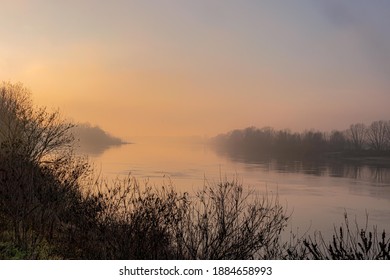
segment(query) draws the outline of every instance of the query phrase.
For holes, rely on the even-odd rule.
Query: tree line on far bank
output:
[[[361,123],[352,124],[345,131],[335,130],[330,132],[325,132],[313,130],[308,130],[301,133],[291,131],[287,129],[283,130],[276,130],[270,127],[258,128],[254,127],[250,127],[243,129],[237,129],[224,134],[218,135],[212,139],[212,144],[219,150],[237,156],[247,156],[252,157],[282,156],[286,157],[293,156],[311,157],[318,156],[390,156],[390,121],[378,120],[380,121],[374,121],[369,125]]]

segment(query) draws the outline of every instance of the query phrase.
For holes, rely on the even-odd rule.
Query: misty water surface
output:
[[[334,226],[339,227],[344,220],[344,211],[348,213],[351,225],[357,220],[360,226],[365,226],[367,212],[369,216],[369,228],[377,224],[379,232],[383,229],[390,230],[390,168],[346,163],[342,162],[312,162],[269,160],[254,162],[245,162],[245,159],[232,159],[226,156],[220,155],[206,145],[199,143],[180,142],[172,139],[159,140],[150,138],[136,140],[134,144],[110,148],[103,153],[92,157],[96,170],[110,180],[122,176],[130,174],[138,179],[142,183],[146,182],[157,187],[172,184],[179,192],[187,192],[193,195],[206,184],[213,184],[224,178],[229,180],[236,178],[245,185],[261,195],[267,192],[271,195],[278,194],[280,202],[285,206],[292,217],[288,230],[301,234],[318,230],[329,237],[333,231]]]

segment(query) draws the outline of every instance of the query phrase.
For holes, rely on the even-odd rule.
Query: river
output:
[[[375,225],[380,233],[384,229],[390,233],[390,166],[376,166],[335,162],[331,163],[270,160],[262,162],[247,162],[243,159],[233,159],[217,153],[210,147],[201,143],[177,141],[172,139],[158,140],[154,138],[140,138],[133,144],[119,146],[110,148],[99,154],[90,156],[96,170],[109,180],[119,177],[129,175],[134,176],[140,183],[147,182],[158,187],[164,184],[172,184],[177,191],[193,194],[206,184],[216,183],[225,178],[229,180],[236,179],[256,194],[262,195],[266,192],[270,195],[278,195],[280,202],[291,216],[290,222],[287,230],[300,235],[306,232],[313,233],[319,230],[325,237],[331,237],[334,227],[340,226],[344,221],[344,212],[348,214],[350,224],[355,228],[355,220],[361,228],[365,226],[368,214],[368,229],[372,229]]]

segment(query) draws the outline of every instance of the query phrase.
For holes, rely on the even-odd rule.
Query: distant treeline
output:
[[[384,121],[375,121],[368,125],[361,123],[352,124],[349,128],[343,131],[335,130],[328,132],[310,130],[300,133],[287,130],[278,130],[268,127],[262,128],[250,127],[243,129],[237,129],[225,134],[221,134],[213,138],[212,142],[219,151],[226,152],[235,157],[243,157],[250,158],[274,156],[294,157],[298,156],[307,157],[319,156],[368,155],[375,155],[379,156],[390,155],[390,121]]]

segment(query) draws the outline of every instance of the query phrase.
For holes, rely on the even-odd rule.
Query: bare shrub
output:
[[[173,235],[174,229],[177,225],[188,202],[186,195],[180,195],[169,186],[164,186],[158,189],[146,185],[141,187],[134,177],[129,176],[124,179],[115,180],[110,184],[101,180],[95,181],[85,196],[87,200],[93,201],[97,208],[96,214],[97,219],[91,225],[74,223],[75,239],[84,241],[76,244],[82,252],[81,258],[106,259],[177,259],[173,242]]]
[[[253,200],[249,198],[250,193],[244,193],[242,185],[237,180],[218,183],[214,186],[205,186],[203,190],[199,192],[194,200],[186,210],[184,218],[180,221],[176,236],[176,244],[181,256],[187,259],[243,259],[266,258],[274,258],[280,239],[280,234],[286,225],[288,218],[285,212],[278,202],[277,197],[263,196],[262,198]]]
[[[179,194],[170,185],[160,187],[140,186],[135,178],[129,176],[124,179],[118,179],[109,184],[98,180],[94,183],[95,189],[89,191],[86,195],[89,201],[93,201],[98,210],[94,212],[97,218],[90,224],[77,222],[68,228],[72,231],[72,243],[79,253],[78,258],[92,259],[234,259],[277,258],[280,251],[280,233],[286,225],[287,216],[275,198],[265,196],[258,200],[249,199],[249,194],[244,194],[242,186],[235,181],[229,182],[222,182],[214,186],[209,186],[191,198],[186,194]],[[70,256],[76,252],[70,252]]]
[[[355,226],[355,230],[350,226],[347,214],[345,212],[345,224],[334,230],[332,241],[325,241],[320,233],[313,238],[309,237],[304,242],[304,246],[308,249],[308,253],[304,258],[321,260],[325,259],[338,260],[390,260],[390,238],[386,236],[385,230],[380,235],[375,226],[372,231],[368,229],[366,224],[365,228],[360,228],[356,222]]]

